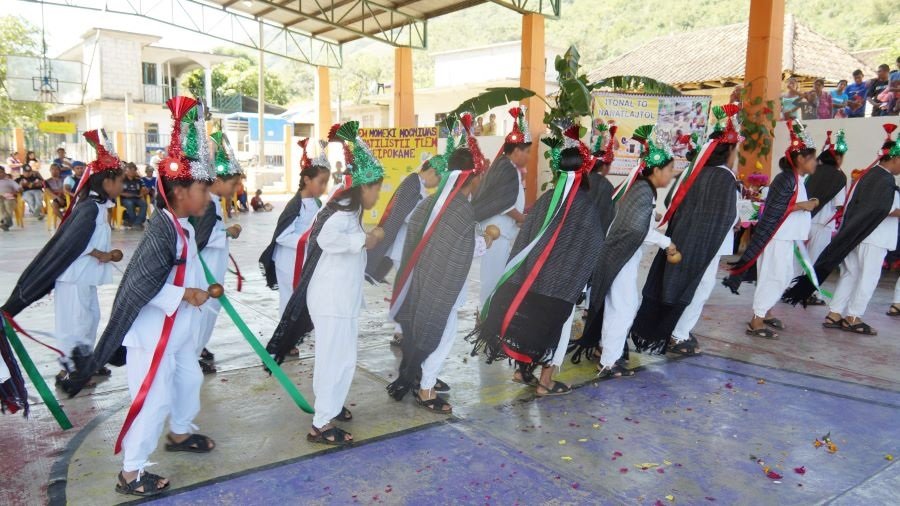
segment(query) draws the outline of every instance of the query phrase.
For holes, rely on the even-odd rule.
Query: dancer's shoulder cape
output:
[[[486,173],[475,197],[472,202],[474,208],[476,221],[480,222],[513,209],[515,206],[519,190],[519,181],[518,170],[508,157],[501,155],[493,162],[491,167]]]
[[[283,314],[266,348],[269,353],[273,354],[277,362],[281,363],[295,345],[302,340],[303,336],[313,329],[307,306],[307,290],[322,252],[321,248],[316,239],[329,218],[337,212],[333,207],[325,206],[318,213],[312,226],[307,246],[306,257],[297,286],[287,304]]]
[[[649,231],[654,212],[654,202],[656,190],[650,182],[645,179],[638,179],[619,202],[615,217],[603,243],[595,255],[586,255],[582,257],[593,260],[592,269],[589,311],[588,317],[582,337],[571,343],[570,347],[574,350],[573,361],[577,362],[582,353],[598,347],[601,339],[602,311],[605,298],[615,278],[627,262],[642,245]]]
[[[772,179],[764,206],[749,244],[740,259],[734,264],[730,274],[722,283],[731,289],[736,294],[742,282],[741,274],[754,265],[756,261],[792,210],[796,200],[797,184],[797,177],[793,172],[782,171]]]
[[[125,351],[122,345],[123,340],[140,312],[162,289],[172,269],[176,264],[177,232],[171,218],[164,211],[156,211],[149,221],[149,225],[142,239],[138,245],[120,281],[110,314],[110,318],[90,357],[73,356],[76,366],[76,374],[70,376],[71,385],[65,388],[71,397],[78,393],[94,372],[108,363],[117,366],[125,365]]]
[[[265,277],[267,286],[273,290],[278,288],[277,279],[275,269],[274,254],[277,243],[277,239],[284,231],[287,227],[291,225],[298,215],[302,207],[302,198],[299,190],[289,201],[279,217],[270,243],[262,253],[259,259],[260,267]]]
[[[643,290],[643,299],[632,328],[631,336],[637,351],[660,351],[666,346],[673,330],[685,308],[690,304],[705,271],[716,256],[735,221],[737,200],[735,178],[726,167],[705,167],[699,174],[670,220],[667,233],[685,259],[677,264],[668,263],[666,253],[660,250],[654,259]]]
[[[894,177],[886,170],[876,165],[867,171],[859,180],[845,209],[843,220],[837,233],[829,244],[821,253],[814,266],[815,274],[820,284],[837,268],[847,255],[872,233],[891,211],[895,192],[900,191],[895,184]],[[785,294],[784,300],[792,304],[803,303],[815,292],[816,288],[807,276],[801,276],[794,279],[794,284]]]
[[[600,228],[606,233],[615,216],[615,203],[612,199],[614,192],[614,188],[611,182],[604,176],[598,173],[591,173],[589,176],[591,197],[600,212]]]
[[[395,398],[401,398],[415,383],[421,372],[421,364],[438,348],[448,320],[466,280],[473,258],[475,243],[475,225],[473,208],[465,195],[458,194],[447,206],[435,225],[431,236],[418,257],[406,295],[395,317],[403,331],[403,357],[398,378],[388,389]],[[415,210],[410,218],[407,238],[404,249],[404,265],[418,245],[417,238],[422,237],[432,207],[431,202],[440,196],[436,193]]]
[[[54,235],[44,246],[20,276],[8,299],[0,309],[11,316],[15,316],[31,304],[47,295],[53,290],[56,280],[84,251],[89,243],[94,230],[99,210],[96,200],[92,198],[78,203],[70,215],[60,226]]]
[[[214,202],[210,201],[204,214],[199,217],[192,217],[189,219],[194,229],[198,251],[204,250],[211,236],[217,222],[221,221],[221,217],[216,213],[216,206]],[[211,198],[218,198],[216,195]]]
[[[808,177],[805,183],[806,192],[809,199],[817,198],[819,202],[815,209],[810,213],[814,218],[827,203],[831,201],[838,193],[844,189],[847,183],[847,179],[846,174],[833,164],[819,164],[814,173]]]
[[[384,214],[380,221],[379,226],[384,230],[384,239],[374,248],[368,251],[367,258],[366,274],[376,281],[383,282],[385,277],[393,266],[387,255],[393,246],[399,231],[402,226],[421,200],[421,182],[418,174],[414,173],[407,176],[401,183],[393,195],[387,206]]]

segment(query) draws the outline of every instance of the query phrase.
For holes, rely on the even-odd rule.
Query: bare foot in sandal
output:
[[[353,435],[329,423],[319,429],[312,425],[310,432],[307,435],[307,440],[311,442],[337,446],[349,444],[353,442]]]
[[[754,316],[752,320],[748,323],[748,327],[745,332],[747,335],[769,339],[774,339],[778,338],[778,334],[773,331],[768,327],[763,318],[756,316]]]
[[[117,483],[115,488],[116,492],[127,495],[144,496],[144,497],[156,495],[166,490],[169,486],[169,482],[166,478],[150,473],[135,471],[128,472],[123,470],[119,474],[117,478]]]
[[[900,303],[895,303],[890,306],[890,307],[886,314],[889,316],[894,317],[900,317]]]
[[[540,381],[536,389],[536,394],[538,397],[563,395],[573,392],[570,386],[558,381],[553,380],[553,375],[555,371],[555,366],[544,366],[541,371]]]
[[[843,322],[841,329],[848,332],[864,335],[874,336],[878,335],[877,331],[857,317],[847,317]]]
[[[165,446],[165,451],[176,452],[181,451],[195,453],[207,453],[213,450],[216,446],[215,441],[206,436],[199,434],[179,434],[169,433],[167,436],[167,443]]]
[[[452,406],[439,396],[437,394],[436,390],[432,389],[427,390],[419,389],[415,396],[417,404],[425,409],[433,412],[447,415],[452,414]]]

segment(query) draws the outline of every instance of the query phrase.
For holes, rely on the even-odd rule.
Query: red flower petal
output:
[[[769,478],[773,480],[779,480],[783,478],[783,476],[774,471],[770,471],[765,475]]]
[[[805,466],[800,466],[802,467],[798,467],[794,468],[794,472],[801,475],[804,475],[806,472]]]
[[[620,468],[619,471],[622,474],[626,474],[628,473],[628,469],[624,467],[622,468]]]

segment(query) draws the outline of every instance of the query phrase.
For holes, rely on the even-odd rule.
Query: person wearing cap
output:
[[[877,335],[877,331],[861,319],[878,285],[884,259],[888,251],[895,248],[898,240],[898,223],[900,216],[900,196],[894,178],[900,174],[900,143],[892,138],[896,125],[887,123],[884,127],[887,134],[874,163],[851,185],[841,224],[836,234],[821,253],[813,266],[814,273],[819,283],[823,283],[840,266],[840,273],[823,326],[863,335]],[[803,303],[818,289],[807,277],[799,277],[786,294],[787,301],[793,304]]]
[[[208,144],[205,140],[205,115],[201,104],[192,98],[177,95],[166,103],[174,121],[167,157],[160,162],[157,207],[120,283],[108,323],[91,356],[76,364],[79,374],[72,374],[61,387],[72,397],[85,386],[85,371],[94,371],[108,363],[119,366],[127,362],[126,371],[132,402],[114,447],[115,453],[123,452],[123,464],[115,482],[115,491],[125,495],[154,496],[170,488],[169,479],[146,471],[168,420],[169,429],[165,439],[165,451],[207,454],[217,446],[212,438],[195,432],[197,428],[193,423],[200,409],[200,391],[203,381],[203,374],[198,363],[197,336],[209,298],[208,287],[198,252],[195,231],[188,218],[203,215],[209,203],[208,186],[215,178]]]
[[[74,161],[72,164],[72,173],[63,179],[63,188],[65,193],[70,199],[74,198],[74,194],[86,167],[84,163],[80,161]]]
[[[409,232],[391,300],[390,314],[400,325],[403,332],[402,357],[397,377],[386,389],[395,400],[401,400],[409,390],[413,390],[417,405],[432,412],[447,415],[452,413],[452,406],[437,393],[450,391],[450,386],[438,379],[438,375],[456,339],[458,324],[458,311],[465,301],[467,278],[475,252],[476,226],[470,197],[477,190],[481,173],[486,166],[473,129],[471,113],[464,113],[461,119],[467,133],[467,142],[456,147],[448,141],[449,152],[430,158],[431,166],[439,178],[445,175],[446,181],[441,191],[429,197],[416,208],[409,220]]]
[[[811,212],[818,204],[816,198],[808,199],[805,186],[800,182],[803,176],[813,173],[816,167],[816,147],[800,123],[789,119],[786,123],[790,136],[789,145],[779,163],[781,172],[774,177],[755,231],[750,243],[740,259],[734,264],[730,274],[722,283],[737,294],[744,273],[756,264],[757,281],[753,299],[753,315],[744,333],[753,337],[775,339],[779,335],[774,331],[785,329],[783,322],[772,314],[771,310],[780,299],[794,276],[794,254],[795,242],[808,240],[811,224]]]
[[[191,222],[195,229],[197,248],[213,276],[219,284],[223,284],[229,258],[229,240],[238,238],[242,228],[236,224],[226,228],[224,224],[225,214],[221,204],[222,199],[230,199],[243,172],[224,133],[218,130],[210,135],[212,142],[210,146],[216,177],[209,187],[210,201],[202,218],[190,217]],[[200,366],[204,374],[215,373],[214,356],[206,347],[212,335],[221,306],[218,301],[213,299],[208,303],[212,310],[203,313],[201,326],[198,332],[198,353]]]
[[[552,378],[561,361],[560,344],[569,337],[562,334],[591,275],[593,264],[582,260],[585,252],[597,251],[604,243],[603,234],[597,233],[599,211],[590,196],[588,175],[594,163],[589,148],[578,139],[578,124],[565,130],[564,139],[556,139],[550,165],[556,175],[554,191],[545,192],[537,201],[525,220],[513,246],[496,290],[486,301],[481,310],[481,323],[467,338],[474,346],[472,354],[483,353],[489,363],[507,358],[518,362],[513,381],[533,386],[537,396],[563,395],[571,392],[571,387]],[[532,373],[539,365],[542,369],[538,377]]]
[[[685,355],[700,353],[699,344],[692,331],[699,320],[704,306],[715,286],[721,257],[731,254],[734,241],[734,228],[738,223],[738,196],[735,174],[739,145],[743,140],[736,120],[740,107],[734,103],[712,108],[716,121],[708,140],[699,150],[689,170],[684,173],[659,227],[667,225],[666,236],[679,245],[682,261],[673,264],[660,252],[654,260],[642,291],[643,298],[631,328],[631,337],[637,351],[663,352],[670,351]]]
[[[54,335],[63,354],[59,358],[61,369],[55,380],[59,384],[76,371],[79,357],[88,356],[95,342],[101,314],[97,286],[112,283],[111,231],[107,212],[123,189],[123,172],[120,161],[113,151],[102,130],[85,131],[84,136],[97,152],[97,159],[90,164],[88,178],[80,187],[71,207],[62,218],[61,224],[54,235],[23,272],[2,310],[12,317],[53,290],[55,303],[55,328]],[[109,376],[110,372],[106,367],[92,371],[92,375]]]
[[[478,192],[473,199],[476,220],[480,222],[483,228],[494,224],[500,231],[500,237],[493,241],[492,247],[482,256],[480,267],[480,306],[484,304],[495,288],[502,275],[513,242],[516,238],[520,225],[524,222],[525,199],[524,188],[520,169],[525,167],[530,159],[532,141],[525,119],[525,109],[521,106],[510,109],[510,114],[514,119],[512,131],[506,137],[502,148],[502,152],[494,161],[486,173]]]

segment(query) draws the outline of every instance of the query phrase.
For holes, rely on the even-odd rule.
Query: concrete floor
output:
[[[304,437],[312,418],[297,409],[275,381],[262,371],[255,356],[224,314],[209,347],[216,353],[220,373],[206,378],[198,425],[219,444],[212,455],[155,453],[151,471],[170,477],[174,489],[159,501],[174,504],[259,504],[277,501],[287,504],[704,504],[896,504],[900,495],[900,467],[886,456],[900,456],[900,333],[896,321],[884,315],[897,273],[885,273],[866,318],[881,334],[864,338],[819,327],[824,308],[801,309],[782,305],[775,310],[788,326],[779,341],[760,341],[743,335],[754,287],[746,285],[739,297],[718,286],[697,330],[706,355],[687,359],[632,354],[632,367],[640,368],[635,378],[594,382],[592,364],[565,365],[560,378],[581,386],[570,396],[540,399],[508,380],[512,371],[506,364],[487,364],[468,356],[469,346],[459,339],[440,377],[452,385],[453,417],[448,419],[417,408],[409,397],[398,404],[383,391],[395,372],[400,356],[386,344],[392,329],[384,322],[386,287],[367,287],[368,309],[360,324],[359,365],[348,402],[356,420],[346,425],[358,442],[350,449],[332,449],[308,444]],[[30,419],[4,415],[0,435],[0,504],[115,504],[129,499],[112,491],[121,460],[111,450],[129,403],[123,371],[114,369],[113,376],[89,393],[63,403],[76,428],[62,433],[38,398]],[[277,295],[263,285],[255,260],[269,238],[281,203],[273,214],[239,216],[245,236],[231,244],[247,281],[243,292],[235,293],[233,278],[226,283],[237,310],[265,344],[275,326]],[[0,235],[0,286],[8,289],[49,235],[44,225],[29,218],[25,228]],[[17,320],[38,337],[53,331],[53,296],[27,309]],[[311,401],[312,343],[309,339],[299,360],[287,363],[284,369]],[[47,379],[58,370],[53,353],[29,342],[27,346]],[[477,269],[473,269],[470,301],[461,312],[461,332],[471,329],[477,290]],[[129,257],[141,233],[117,230],[113,242]],[[833,454],[812,444],[829,431],[839,450]],[[104,322],[116,290],[111,285],[100,290]],[[766,477],[763,465],[783,476],[780,480]]]

